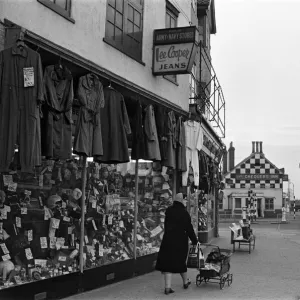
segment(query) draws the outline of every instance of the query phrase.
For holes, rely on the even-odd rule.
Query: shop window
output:
[[[270,184],[270,188],[275,188],[275,184]]]
[[[261,188],[265,188],[265,184],[261,184]]]
[[[250,188],[255,188],[255,184],[250,184]]]
[[[140,62],[142,61],[142,51],[143,21],[143,0],[107,0],[107,10],[106,21],[105,36],[104,41],[134,59]]]
[[[71,1],[73,0],[36,0],[53,11],[57,13],[67,19],[73,23],[75,23],[75,20],[71,18]]]
[[[245,184],[241,184],[241,188],[245,188]]]
[[[274,210],[274,199],[272,198],[265,198],[265,209],[268,210]]]
[[[168,1],[166,1],[166,9],[165,24],[166,28],[172,28],[177,27],[177,21],[179,13],[177,9]],[[164,78],[169,80],[174,83],[177,84],[177,75],[165,75]]]
[[[219,210],[223,210],[223,199],[220,200],[219,198],[218,202],[219,206]]]
[[[235,209],[241,209],[242,208],[241,199],[242,198],[235,198]]]

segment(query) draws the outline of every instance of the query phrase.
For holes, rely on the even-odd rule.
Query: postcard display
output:
[[[79,257],[81,209],[80,205],[82,178],[82,166],[80,160],[75,159],[67,162],[44,161],[42,166],[36,170],[35,174],[30,175],[14,171],[1,176],[0,208],[1,216],[0,222],[1,288],[76,272],[79,268]],[[86,191],[83,268],[87,269],[129,259],[134,257],[134,212],[135,190],[135,162],[126,164],[112,165],[105,165],[92,162],[88,163]],[[136,244],[136,256],[141,256],[157,252],[163,236],[163,229],[165,210],[171,204],[172,174],[168,174],[165,167],[162,173],[160,163],[139,163],[138,202],[138,214]]]

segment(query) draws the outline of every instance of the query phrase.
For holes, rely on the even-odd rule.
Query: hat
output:
[[[180,203],[184,204],[183,193],[179,193],[177,194],[176,195],[174,201],[180,202]]]

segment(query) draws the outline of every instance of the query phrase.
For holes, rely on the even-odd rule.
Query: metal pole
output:
[[[294,209],[293,207],[294,213],[294,220],[295,218],[295,198],[294,201]]]
[[[80,249],[79,247],[80,255],[80,272],[83,273],[83,253],[84,241],[84,237],[85,225],[84,227],[85,219],[85,196],[86,180],[86,176],[87,170],[86,166],[87,158],[86,156],[83,156],[83,160],[82,161],[83,165],[82,174],[82,188],[81,207],[81,215],[80,234]]]
[[[134,241],[134,257],[135,261],[137,258],[136,253],[137,237],[136,239],[137,233],[137,227],[138,209],[138,185],[139,181],[138,170],[138,159],[136,160],[135,171],[135,193],[134,210],[134,237],[133,235]]]

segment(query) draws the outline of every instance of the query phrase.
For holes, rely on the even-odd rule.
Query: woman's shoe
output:
[[[170,288],[165,288],[165,293],[166,295],[176,292]]]
[[[186,284],[183,285],[184,289],[187,289],[191,283],[191,281],[192,280],[188,279]]]

